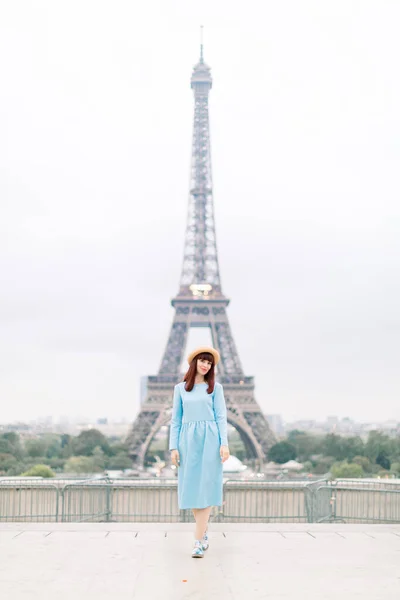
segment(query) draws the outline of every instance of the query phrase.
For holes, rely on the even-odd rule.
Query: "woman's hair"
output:
[[[197,360],[200,359],[206,360],[212,363],[211,367],[207,374],[205,374],[204,379],[208,384],[207,393],[210,394],[214,391],[215,379],[215,369],[214,358],[212,354],[207,352],[202,352],[195,356],[192,360],[190,364],[189,368],[184,377],[182,381],[186,382],[185,389],[187,391],[192,391],[195,383],[195,377],[197,373]]]

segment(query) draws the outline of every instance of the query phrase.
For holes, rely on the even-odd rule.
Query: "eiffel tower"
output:
[[[254,397],[254,377],[245,376],[231,331],[226,310],[230,300],[222,293],[217,250],[214,218],[208,102],[212,81],[210,70],[203,58],[203,44],[201,44],[200,59],[193,69],[191,84],[194,94],[194,119],[192,149],[191,180],[184,253],[179,292],[171,301],[175,314],[166,347],[157,375],[147,377],[147,394],[127,439],[130,456],[135,466],[142,467],[145,455],[152,439],[161,427],[169,424],[171,417],[173,386],[183,379],[180,369],[186,348],[187,337],[190,327],[209,327],[213,345],[220,353],[221,359],[217,369],[217,378],[224,386],[228,422],[236,428],[245,446],[247,457],[260,466],[266,461],[267,451],[276,442],[267,421]]]

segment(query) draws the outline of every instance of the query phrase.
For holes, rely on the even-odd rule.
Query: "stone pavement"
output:
[[[227,600],[279,599],[314,600],[350,599],[377,600],[400,600],[400,525],[300,524],[212,524],[210,528],[210,548],[203,559],[191,559],[192,538],[192,524],[126,523],[77,524],[73,523],[51,524],[2,523],[0,527],[0,600],[159,600],[206,600],[210,599]]]

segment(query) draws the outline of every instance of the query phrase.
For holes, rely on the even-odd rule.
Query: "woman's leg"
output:
[[[197,540],[201,540],[203,536],[206,531],[211,511],[211,506],[203,509],[193,509],[194,516],[196,521],[195,538]]]
[[[197,527],[197,514],[199,509],[193,508],[192,510],[195,520],[196,524],[195,525],[195,531],[194,535],[195,539],[198,539],[196,535]]]

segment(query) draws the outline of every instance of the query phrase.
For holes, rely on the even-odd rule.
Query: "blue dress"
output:
[[[208,383],[195,384],[191,393],[185,390],[185,381],[175,385],[170,432],[169,449],[178,449],[180,457],[180,465],[178,469],[178,504],[180,509],[197,508],[203,508],[222,505],[223,477],[223,471],[220,453],[220,445],[228,445],[227,436],[227,416],[223,388],[220,383],[216,383],[212,394],[207,393]]]

